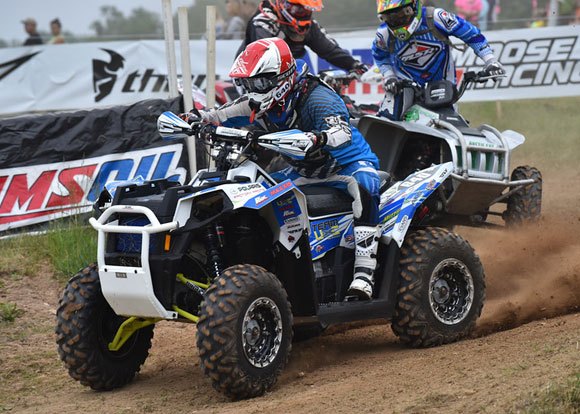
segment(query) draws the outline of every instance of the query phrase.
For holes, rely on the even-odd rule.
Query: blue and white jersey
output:
[[[342,98],[332,90],[326,86],[319,84],[312,91],[306,99],[295,109],[298,114],[298,127],[303,131],[312,131],[326,134],[327,142],[324,148],[330,155],[330,159],[326,165],[327,171],[321,170],[320,176],[325,176],[339,168],[358,161],[368,161],[378,170],[380,162],[358,129],[350,125],[350,118],[348,110]]]
[[[323,149],[329,155],[323,165],[315,165],[302,168],[296,167],[299,173],[305,176],[323,178],[335,173],[343,167],[358,161],[365,161],[370,163],[378,170],[380,162],[362,135],[356,128],[350,125],[350,118],[348,110],[342,98],[331,89],[323,84],[318,84],[305,96],[301,96],[305,85],[309,80],[305,78],[299,81],[283,106],[277,106],[267,111],[261,119],[257,119],[253,122],[268,130],[272,130],[268,125],[274,124],[279,131],[295,128],[308,132],[323,133],[326,137],[327,141]],[[234,101],[208,113],[210,121],[230,127],[241,127],[250,125],[250,118],[251,110],[247,96],[244,95]]]
[[[382,23],[378,29],[372,47],[373,58],[384,77],[395,76],[417,81],[421,86],[430,81],[445,79],[456,83],[455,68],[451,53],[450,45],[434,36],[429,29],[426,13],[426,7],[423,6],[422,19],[419,25],[409,40],[403,41],[395,37],[389,30],[386,23]],[[475,51],[475,54],[486,62],[494,59],[493,52],[486,39],[477,27],[450,12],[437,7],[434,11],[434,27],[445,37],[453,36],[459,38]],[[394,42],[389,38],[394,37]]]

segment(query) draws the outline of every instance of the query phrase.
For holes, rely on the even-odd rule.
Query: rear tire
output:
[[[519,166],[512,171],[511,180],[517,180],[534,179],[535,183],[526,186],[510,196],[507,201],[507,208],[504,213],[503,216],[507,226],[515,226],[538,221],[541,214],[542,192],[542,176],[539,170],[533,167],[527,166]]]
[[[214,388],[233,399],[251,398],[262,395],[273,387],[287,362],[291,348],[292,334],[292,315],[286,292],[281,283],[273,274],[258,266],[245,264],[233,266],[225,270],[212,284],[205,293],[205,299],[197,326],[197,343],[203,372],[211,378]]]
[[[485,298],[485,284],[482,264],[469,243],[458,235],[442,228],[426,228],[414,232],[407,237],[401,250],[400,267],[400,283],[397,294],[397,302],[391,328],[402,342],[413,347],[429,347],[457,341],[468,336],[474,327],[476,320],[480,316]]]
[[[151,346],[154,324],[140,329],[132,335],[119,351],[110,351],[107,346],[113,339],[119,327],[127,318],[116,315],[105,299],[102,293],[96,264],[91,264],[69,280],[63,292],[57,312],[57,324],[55,329],[59,356],[66,366],[71,377],[94,390],[103,391],[121,387],[131,382],[148,356],[148,352]]]

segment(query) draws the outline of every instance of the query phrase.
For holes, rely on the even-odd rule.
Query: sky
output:
[[[162,14],[162,0],[22,0],[18,1],[6,0],[0,0],[0,38],[10,42],[15,39],[19,43],[24,41],[27,36],[24,30],[24,25],[20,22],[29,17],[35,18],[38,24],[38,29],[49,33],[49,22],[58,17],[62,23],[63,31],[69,31],[77,35],[91,35],[95,33],[88,28],[92,22],[101,18],[100,7],[106,5],[113,5],[127,16],[133,9],[141,7]],[[179,6],[192,6],[195,0],[171,0],[172,6],[175,13]]]

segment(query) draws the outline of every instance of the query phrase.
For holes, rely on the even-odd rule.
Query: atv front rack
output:
[[[149,263],[150,243],[150,235],[175,230],[179,224],[175,221],[161,224],[151,209],[142,206],[116,205],[106,209],[98,219],[90,218],[89,222],[94,229],[98,231],[98,249],[97,260],[102,293],[117,315],[169,319],[177,319],[178,313],[166,310],[155,295]],[[140,234],[142,238],[141,247],[141,267],[125,266],[106,264],[105,259],[107,233]],[[150,224],[143,226],[130,226],[113,224],[118,221],[108,222],[113,215],[141,215],[146,217]]]
[[[464,134],[455,126],[447,121],[439,120],[431,120],[434,126],[448,131],[457,137],[460,147],[449,146],[453,163],[457,166],[451,176],[454,182],[454,191],[445,202],[447,211],[452,214],[469,215],[479,211],[486,211],[491,205],[504,201],[512,194],[527,185],[535,183],[533,179],[519,180],[510,180],[510,153],[509,144],[504,136],[496,129],[488,125],[482,125],[477,131],[482,134],[486,131],[494,135],[501,143],[501,147],[485,147],[468,143]]]

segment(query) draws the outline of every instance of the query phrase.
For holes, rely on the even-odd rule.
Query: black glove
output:
[[[484,68],[480,74],[481,77],[492,78],[500,77],[506,74],[505,70],[499,61],[490,61]]]
[[[401,92],[402,87],[401,82],[397,77],[393,76],[386,78],[383,83],[383,85],[385,92],[392,93],[390,94],[396,95]]]
[[[311,139],[312,145],[308,146],[306,150],[307,153],[313,153],[325,146],[327,141],[325,134],[323,134],[316,132],[306,132],[305,135],[306,135]]]
[[[369,67],[365,64],[358,61],[356,61],[352,68],[351,67],[350,73],[352,73],[358,78],[368,71]]]

